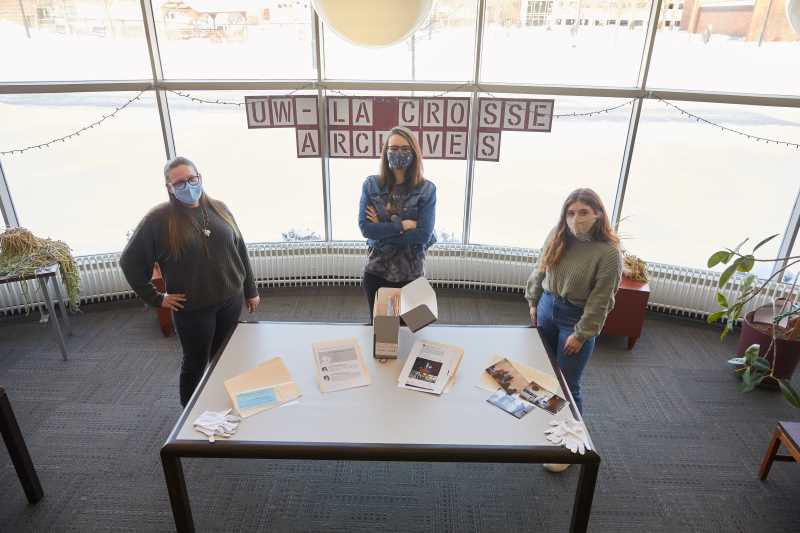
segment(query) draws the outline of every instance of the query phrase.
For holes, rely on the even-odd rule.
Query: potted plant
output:
[[[773,298],[770,304],[769,323],[761,324],[754,320],[755,311],[751,311],[742,316],[743,309],[755,298],[764,293],[774,281],[782,281],[789,268],[800,263],[800,256],[767,259],[757,258],[754,252],[779,235],[775,234],[762,240],[748,253],[740,252],[748,238],[732,250],[728,248],[715,252],[708,260],[708,268],[721,264],[728,265],[721,275],[717,286],[722,290],[738,272],[740,283],[739,292],[731,302],[720,290],[717,294],[717,301],[721,309],[709,315],[707,322],[714,323],[720,320],[725,320],[721,340],[729,333],[735,323],[742,319],[740,339],[737,348],[740,358],[732,360],[736,365],[743,382],[741,390],[746,393],[763,383],[777,384],[786,400],[795,407],[800,408],[800,396],[791,384],[791,377],[800,360],[800,306],[793,302],[799,276],[795,276],[786,299]],[[752,271],[756,263],[776,263],[784,265],[765,279],[759,279]]]

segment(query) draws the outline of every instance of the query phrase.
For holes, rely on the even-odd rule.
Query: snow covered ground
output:
[[[627,248],[646,259],[701,267],[712,250],[746,235],[754,239],[784,230],[798,187],[797,173],[800,151],[749,141],[688,120],[658,102],[648,102],[643,112],[624,210]],[[67,240],[79,254],[119,250],[145,210],[165,197],[160,173],[164,155],[157,112],[150,94],[115,118],[67,143],[1,159],[23,223],[39,234]],[[552,134],[503,133],[500,163],[477,163],[473,208],[472,242],[538,247],[556,217],[562,198],[576,186],[597,188],[611,209],[624,146],[630,107],[604,115],[579,119],[555,119]],[[293,130],[247,130],[243,109],[194,103],[172,95],[169,99],[179,152],[197,160],[210,193],[229,203],[249,241],[276,240],[288,229],[309,230],[324,235],[320,160],[295,158]],[[485,34],[482,78],[492,82],[629,86],[636,83],[645,31],[614,28],[584,29],[577,35],[538,28],[508,29],[489,26]],[[669,31],[658,34],[649,81],[652,87],[800,95],[800,42],[754,44],[714,34],[707,45],[697,35]],[[20,27],[0,22],[0,49],[17,52],[1,56],[0,81],[147,79],[150,75],[144,38],[119,39],[34,33],[28,40]],[[268,31],[253,29],[243,43],[213,43],[206,40],[161,40],[166,75],[175,78],[312,78],[311,36],[304,26],[288,25]],[[128,93],[0,95],[0,151],[38,143],[74,130],[108,113],[133,95]],[[408,43],[381,50],[357,49],[326,33],[327,75],[333,78],[374,79],[412,79],[412,52]],[[413,70],[416,79],[465,81],[472,76],[473,31],[461,27],[415,38]],[[800,109],[686,103],[681,106],[708,119],[761,136],[800,142]],[[374,160],[332,160],[331,195],[334,239],[358,238],[356,210],[361,181],[377,167]],[[462,234],[466,163],[454,161],[427,161],[426,171],[439,187],[438,230]],[[623,103],[617,99],[557,97],[555,112],[590,111]],[[216,92],[196,96],[241,101],[243,93]]]

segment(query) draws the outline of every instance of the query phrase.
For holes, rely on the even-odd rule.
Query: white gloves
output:
[[[206,411],[199,416],[193,423],[194,429],[208,436],[209,442],[215,442],[215,436],[226,438],[232,436],[235,432],[241,420],[239,416],[230,415],[231,409],[218,412],[210,411]]]
[[[563,420],[550,422],[551,427],[545,430],[545,434],[550,442],[559,445],[563,445],[574,453],[585,454],[585,450],[591,450],[591,446],[589,442],[585,427],[582,423],[570,418]]]

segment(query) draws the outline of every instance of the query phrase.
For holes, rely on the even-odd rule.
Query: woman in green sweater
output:
[[[580,383],[581,375],[593,351],[596,336],[600,333],[606,318],[613,306],[622,271],[622,260],[619,247],[619,238],[610,225],[607,213],[599,196],[590,188],[577,189],[569,195],[563,205],[558,223],[546,239],[537,266],[528,279],[525,296],[529,303],[532,323],[538,327],[551,356],[555,358],[563,373],[578,408],[582,412],[582,400]]]

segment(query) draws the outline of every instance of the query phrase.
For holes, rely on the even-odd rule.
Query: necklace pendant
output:
[[[210,237],[211,233],[212,232],[208,229],[203,229],[203,233],[206,237]]]

